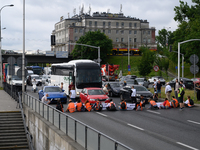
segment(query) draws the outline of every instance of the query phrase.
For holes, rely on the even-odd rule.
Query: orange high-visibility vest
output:
[[[76,104],[77,111],[81,111],[82,103],[81,102],[79,103]]]
[[[125,109],[127,109],[127,107],[126,102],[122,102],[120,104],[120,109],[123,109],[121,107],[122,103],[126,104],[125,105]]]
[[[152,106],[156,106],[157,105],[155,101],[151,100],[150,103]]]
[[[172,104],[175,109],[176,108],[177,108],[179,104],[177,99],[173,98],[174,103],[173,101]],[[175,101],[175,106],[174,104]]]
[[[167,106],[170,107],[170,104],[168,100],[166,100],[165,107]]]
[[[68,104],[68,109],[70,113],[76,112],[75,111],[75,106],[73,102],[72,102]]]
[[[87,110],[90,111],[91,111],[92,108],[89,102],[85,104]]]

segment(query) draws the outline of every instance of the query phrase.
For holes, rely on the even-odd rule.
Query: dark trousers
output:
[[[138,105],[140,105],[140,102],[136,102],[134,110],[136,110]],[[144,104],[143,102],[142,107],[145,107],[145,103]]]
[[[136,97],[131,97],[131,99],[132,103],[136,103]]]

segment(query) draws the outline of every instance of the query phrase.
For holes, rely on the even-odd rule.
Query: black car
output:
[[[125,78],[118,83],[122,86],[123,86],[125,80],[127,84],[128,85],[134,85],[132,84],[137,85],[138,85],[138,83],[136,79],[125,79]]]
[[[117,96],[119,96],[120,89],[122,88],[119,83],[120,82],[106,82],[107,85],[108,83],[108,89],[110,89],[109,94],[110,97]]]
[[[187,78],[180,78],[180,81],[183,81],[183,83],[187,89],[193,89],[194,88],[194,84],[192,80]],[[173,80],[169,82],[169,85],[172,87],[174,87],[175,83],[177,78],[174,78]]]
[[[138,85],[134,85],[134,87],[136,90],[136,99],[139,99],[141,95],[143,95],[145,102],[148,103],[148,100],[151,98],[153,98],[153,94],[146,88],[144,86]],[[127,85],[129,86],[124,86],[124,87],[120,89],[120,97],[121,101],[123,98],[126,102],[127,101],[131,102],[131,97],[130,99],[131,93],[131,89],[132,85]]]

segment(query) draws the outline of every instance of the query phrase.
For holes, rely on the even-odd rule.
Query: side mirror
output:
[[[43,91],[44,90],[39,90],[39,93],[42,93]]]

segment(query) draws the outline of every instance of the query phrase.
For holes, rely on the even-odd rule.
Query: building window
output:
[[[124,38],[121,38],[121,42],[124,42]]]
[[[121,22],[121,27],[124,27],[124,22]]]
[[[103,30],[104,35],[105,34],[105,30]]]
[[[92,29],[89,29],[89,31],[92,31]]]
[[[124,34],[124,30],[121,30],[121,34]]]
[[[89,26],[92,26],[92,21],[89,21]]]
[[[145,30],[143,30],[143,34],[145,34]]]
[[[134,42],[137,42],[137,38],[134,38]]]
[[[79,40],[78,39],[77,35],[76,37],[75,35],[75,41]]]
[[[82,33],[83,32],[81,28],[79,31],[79,33]]]
[[[75,33],[78,33],[78,29],[75,29]]]
[[[134,34],[137,34],[137,30],[134,30]]]
[[[108,34],[111,34],[111,30],[108,30]]]
[[[132,27],[132,23],[129,23],[129,27]]]
[[[143,38],[143,43],[146,43],[146,38]]]
[[[103,23],[103,27],[105,27],[106,23],[104,21]]]
[[[116,38],[116,42],[119,42],[119,38]]]
[[[110,27],[111,26],[111,22],[108,22],[108,27]]]
[[[148,43],[150,43],[150,39],[148,39]]]
[[[119,22],[116,22],[116,27],[119,27]]]
[[[150,31],[148,31],[148,35],[150,35]]]
[[[137,23],[134,23],[134,27],[137,27]]]
[[[119,30],[116,30],[116,34],[120,33],[119,32]]]
[[[131,42],[131,40],[133,39],[129,38],[129,42]]]
[[[97,21],[95,21],[95,28],[97,25]]]
[[[129,30],[129,34],[132,34],[132,32],[133,31]]]

